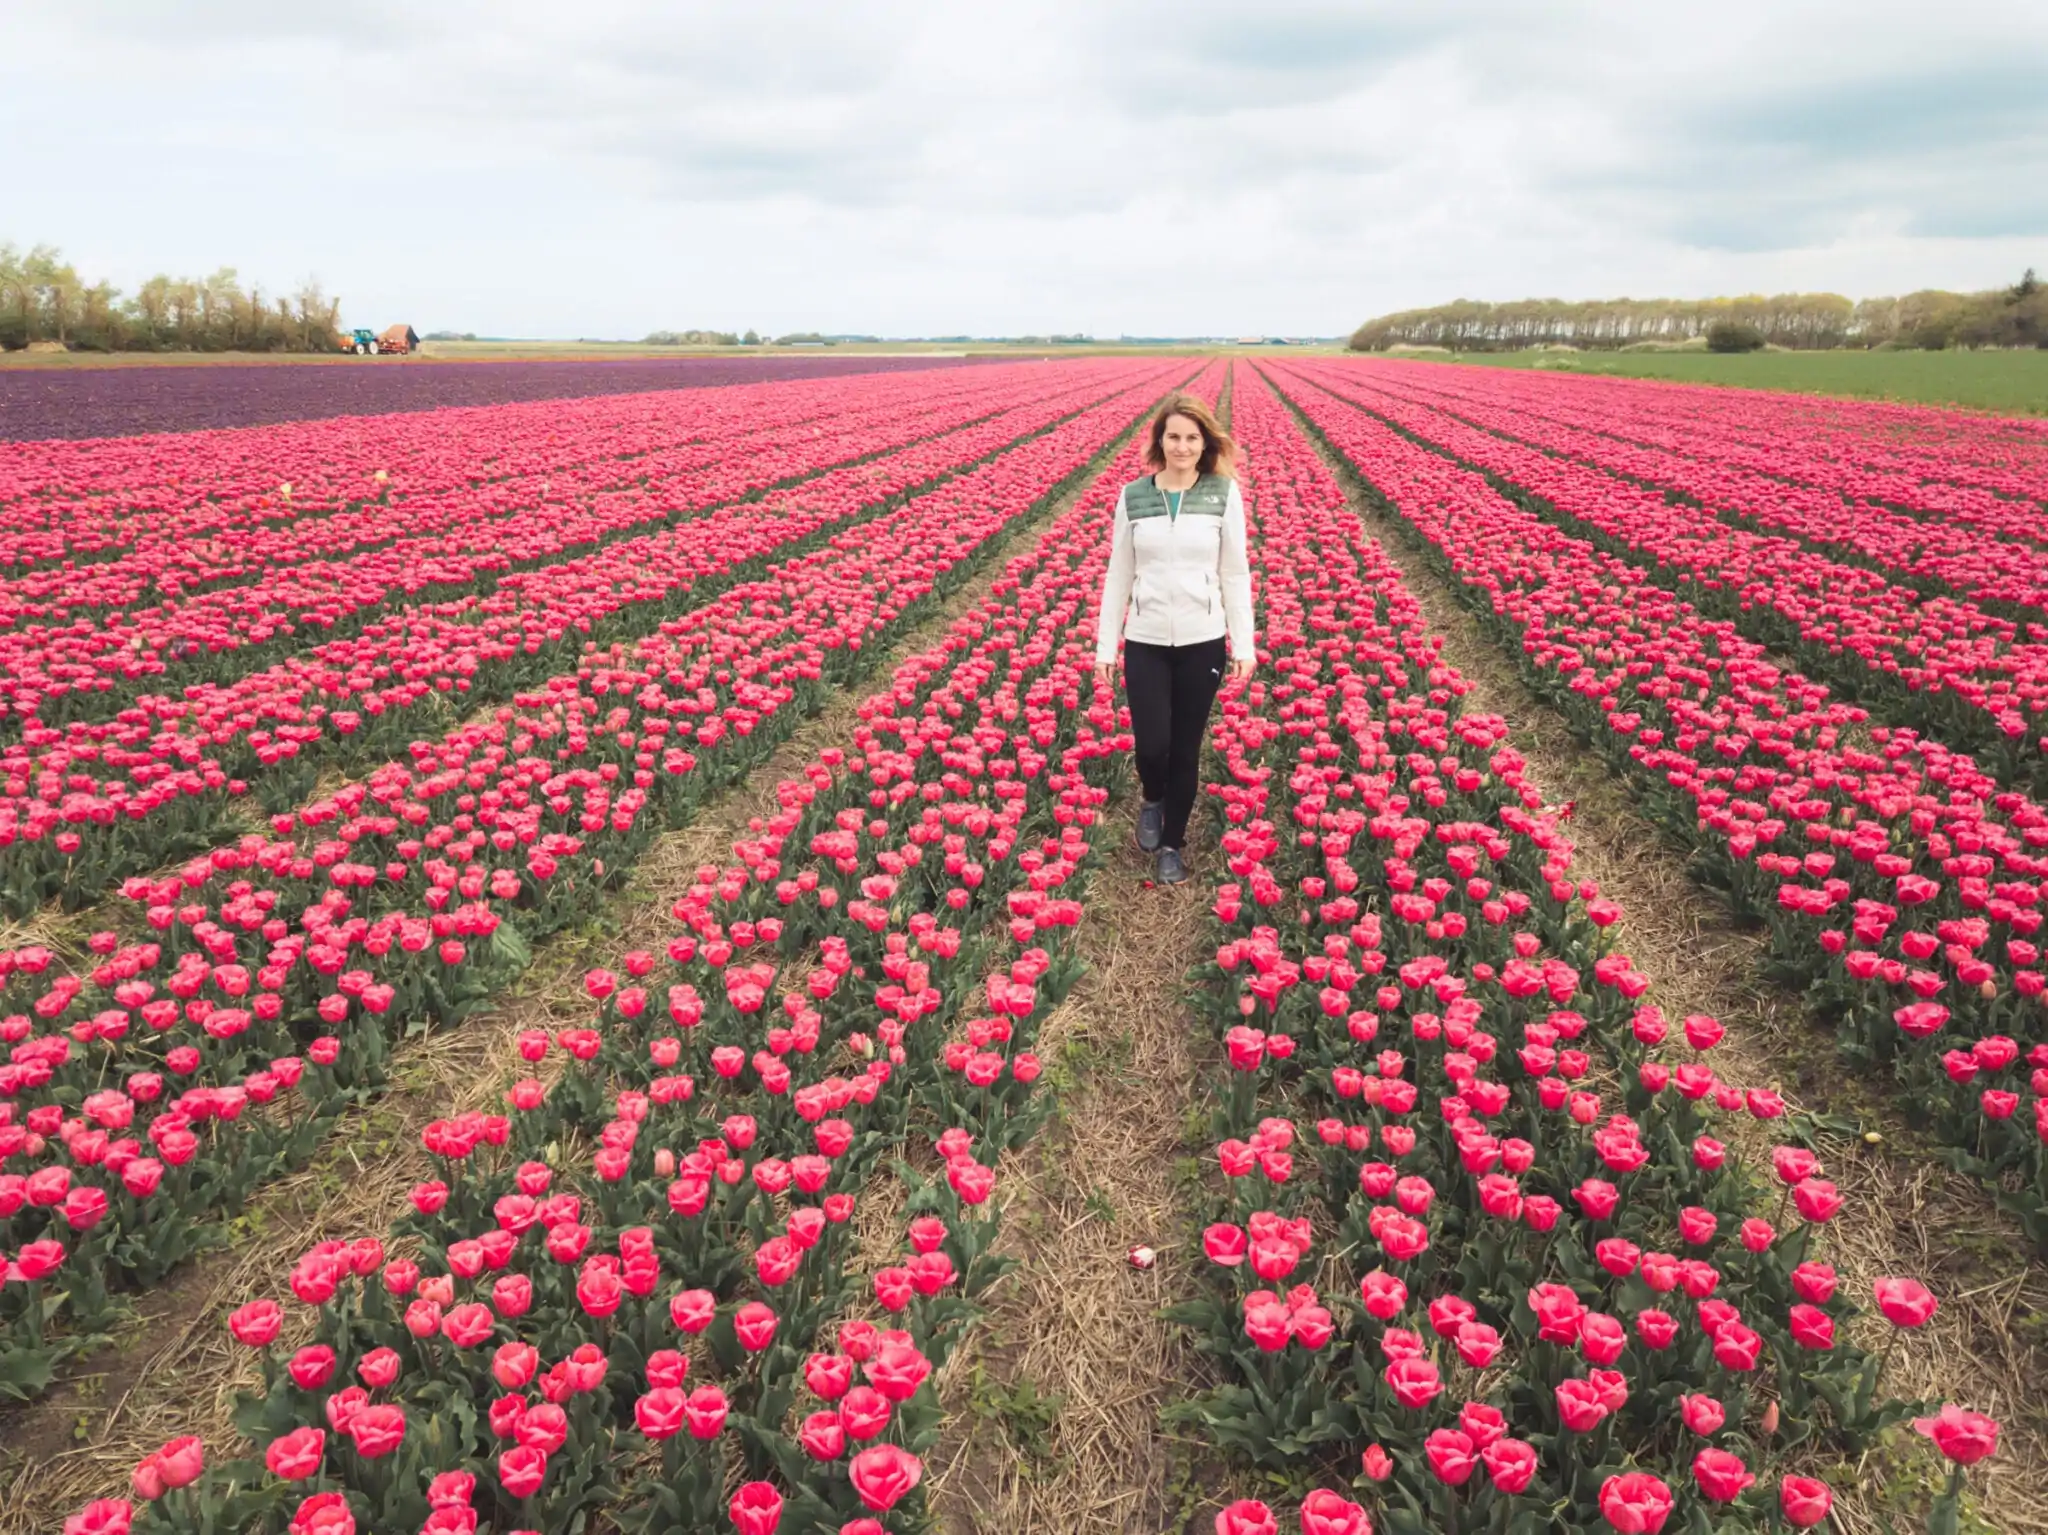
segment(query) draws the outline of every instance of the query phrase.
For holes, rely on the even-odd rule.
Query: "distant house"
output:
[[[417,350],[421,340],[409,324],[401,323],[389,327],[378,336],[379,351],[389,353],[407,353]]]
[[[1236,344],[1243,345],[1257,345],[1264,344],[1267,338],[1263,336],[1241,336],[1236,339]]]

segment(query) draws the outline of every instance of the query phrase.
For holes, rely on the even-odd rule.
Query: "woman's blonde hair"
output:
[[[1163,436],[1167,421],[1176,414],[1193,421],[1201,432],[1204,440],[1204,449],[1198,464],[1198,472],[1205,475],[1220,472],[1227,475],[1232,473],[1237,455],[1237,445],[1217,421],[1209,406],[1197,397],[1178,393],[1168,400],[1151,422],[1143,461],[1146,468],[1155,472],[1164,469]]]

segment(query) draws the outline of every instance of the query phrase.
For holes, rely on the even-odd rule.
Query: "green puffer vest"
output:
[[[1231,480],[1222,474],[1203,474],[1183,495],[1179,514],[1223,517],[1227,509]],[[1166,493],[1158,488],[1151,475],[1129,483],[1124,489],[1124,504],[1127,520],[1132,522],[1151,517],[1167,518],[1170,514]]]

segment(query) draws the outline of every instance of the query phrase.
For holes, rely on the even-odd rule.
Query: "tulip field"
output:
[[[229,1423],[195,1421],[54,1506],[0,1503],[64,1535],[597,1535],[613,1531],[866,1535],[985,1529],[951,1487],[966,1374],[1000,1353],[988,1317],[1020,1266],[1060,1262],[1020,1189],[1079,1085],[1052,1020],[1084,1007],[1108,870],[1133,854],[1129,717],[1092,676],[1095,620],[1119,485],[1141,472],[1135,431],[1175,389],[1217,402],[1241,444],[1260,667],[1217,701],[1192,849],[1191,946],[1155,956],[1187,980],[1171,1025],[1198,1040],[1187,1116],[1155,1150],[1192,1170],[1108,1307],[1153,1307],[1186,1369],[1127,1385],[1194,1462],[1177,1501],[1145,1486],[1102,1529],[1260,1535],[2034,1528],[1988,1521],[2017,1403],[1904,1397],[1894,1379],[1948,1298],[1909,1262],[1851,1285],[1835,1234],[1858,1216],[1783,1086],[1727,1063],[1727,1023],[1660,1003],[1664,975],[1630,957],[1630,912],[1576,866],[1571,806],[1551,804],[1511,721],[1477,707],[1421,597],[1452,599],[1668,837],[1701,888],[1768,936],[1768,968],[1852,1074],[1985,1195],[2022,1266],[2048,1251],[2048,934],[2048,430],[1926,410],[1351,359],[1124,357],[803,378],[0,446],[0,1037],[0,1424],[24,1425],[104,1349],[137,1299],[216,1261],[235,1215],[348,1138],[427,1041],[482,1027],[550,948],[625,901],[635,866],[753,782],[774,801],[661,898],[668,935],[584,972],[573,1024],[508,1033],[502,1102],[430,1117],[409,1195],[369,1229],[334,1229],[208,1317],[245,1379]]]
[[[0,441],[81,439],[297,422],[327,418],[572,398],[970,365],[970,359],[934,354],[909,355],[641,356],[620,359],[552,360],[540,365],[512,360],[365,362],[338,356],[310,369],[300,361],[228,362],[187,354],[187,366],[35,368],[0,372]]]

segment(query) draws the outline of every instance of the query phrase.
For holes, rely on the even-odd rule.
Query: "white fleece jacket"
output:
[[[1149,516],[1134,522],[1127,519],[1124,494],[1120,494],[1114,525],[1112,553],[1105,576],[1099,616],[1097,664],[1113,664],[1117,658],[1119,638],[1170,646],[1190,645],[1227,635],[1232,659],[1249,659],[1255,655],[1255,636],[1244,507],[1238,485],[1231,481],[1225,515]]]

